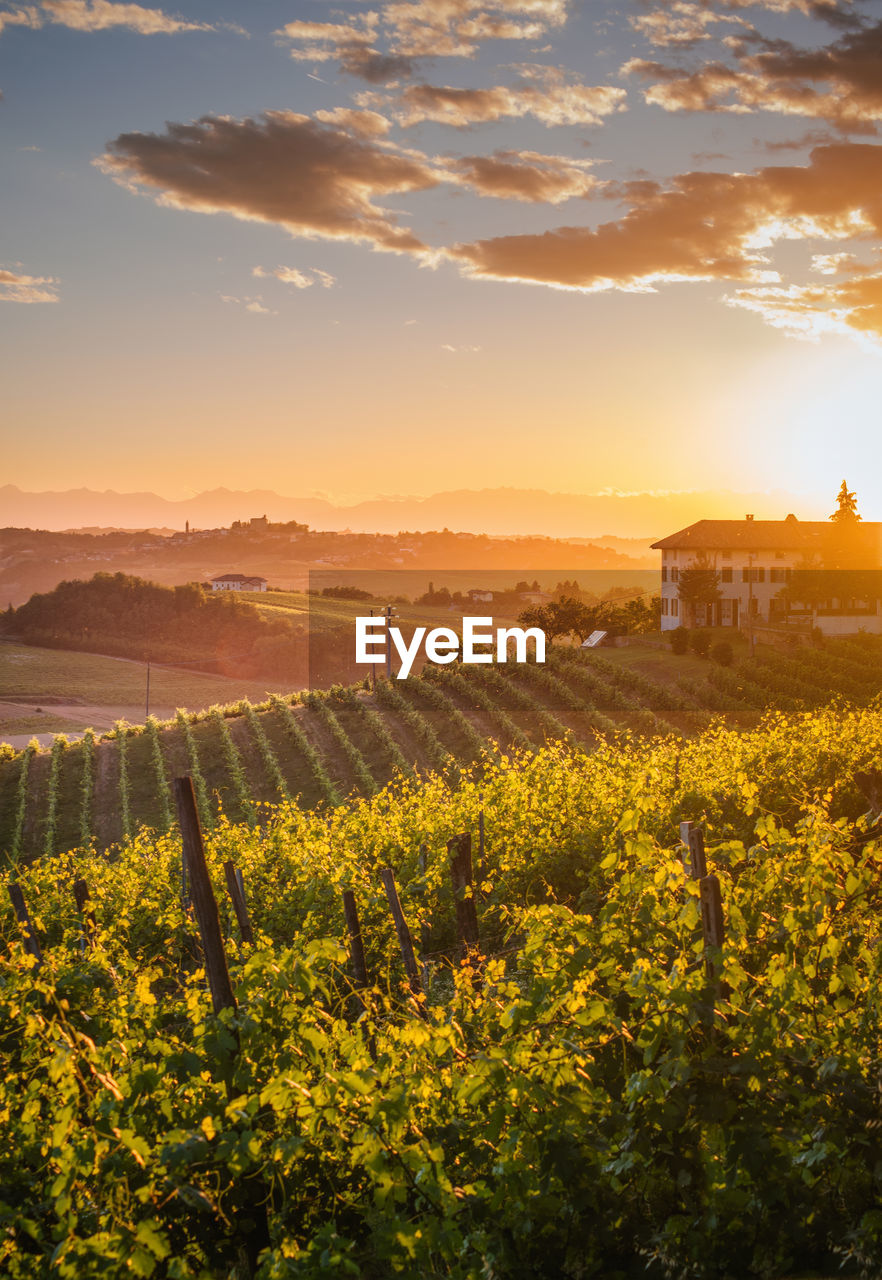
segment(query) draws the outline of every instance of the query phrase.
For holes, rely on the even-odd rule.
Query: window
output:
[[[668,578],[668,572],[666,567],[662,565],[661,574],[661,582],[667,582]]]
[[[721,582],[726,583],[731,583],[733,579],[733,571],[731,566],[724,566],[721,570]]]
[[[770,581],[773,583],[782,583],[789,582],[791,578],[791,569],[782,567],[774,568],[770,569]]]
[[[742,567],[742,582],[764,582],[765,578],[765,569],[762,567]]]
[[[678,609],[679,601],[675,598],[671,600],[671,614],[674,616],[678,616]]]
[[[662,615],[667,615],[669,611],[669,601],[667,597],[663,597],[661,601],[661,611]]]
[[[671,579],[673,582],[677,582],[679,578],[679,572],[677,567],[673,567],[671,571]]]

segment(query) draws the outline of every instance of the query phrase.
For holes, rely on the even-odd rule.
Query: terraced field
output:
[[[588,655],[572,649],[551,649],[547,664],[427,666],[419,677],[321,692],[273,696],[261,703],[241,701],[160,722],[152,717],[143,725],[120,723],[100,737],[91,733],[77,743],[57,734],[50,746],[5,751],[0,758],[0,851],[13,860],[27,860],[87,844],[108,850],[143,826],[166,832],[174,820],[169,780],[187,772],[194,778],[203,822],[209,830],[226,821],[259,824],[263,805],[292,800],[306,808],[335,805],[376,792],[394,776],[436,772],[455,778],[460,768],[513,749],[535,749],[558,739],[589,748],[616,735],[693,736],[721,714],[737,727],[751,728],[769,707],[790,713],[817,708],[836,698],[863,706],[882,691],[882,640],[867,637],[785,655],[767,650],[730,668],[690,659],[680,666],[661,651],[635,649]]]

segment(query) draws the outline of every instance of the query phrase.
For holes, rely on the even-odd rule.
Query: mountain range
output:
[[[0,485],[0,526],[57,530],[88,528],[162,529],[213,528],[264,515],[272,521],[297,520],[319,530],[394,533],[404,530],[446,529],[502,536],[533,535],[614,543],[634,539],[643,543],[673,532],[703,517],[742,518],[749,511],[758,518],[781,519],[791,511],[802,519],[825,518],[817,503],[781,490],[750,493],[722,490],[651,493],[561,493],[513,488],[461,489],[424,496],[383,496],[341,506],[321,496],[287,497],[270,490],[233,490],[221,487],[181,500],[171,500],[150,492],[122,493],[81,488],[58,492],[26,492],[13,484]]]

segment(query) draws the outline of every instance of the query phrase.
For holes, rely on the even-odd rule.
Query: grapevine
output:
[[[232,738],[229,727],[220,708],[215,706],[211,708],[210,714],[219,736],[228,772],[232,781],[235,795],[241,811],[249,823],[256,822],[257,816],[243,768],[240,754]]]
[[[152,716],[147,716],[146,729],[150,746],[151,761],[155,783],[155,788],[160,814],[159,831],[164,832],[170,830],[173,820],[170,785],[163,756],[157,720]]]
[[[50,766],[43,847],[44,854],[49,858],[54,854],[57,834],[57,816],[59,782],[62,756],[68,745],[66,736],[62,734],[55,734],[50,754]]]
[[[79,833],[80,843],[83,848],[89,847],[93,840],[92,808],[94,797],[95,775],[95,755],[96,749],[94,731],[90,728],[84,732],[82,740],[82,760],[80,790],[80,810]]]
[[[303,757],[324,800],[331,806],[341,803],[341,798],[316,751],[312,746],[290,707],[277,695],[271,695],[270,701],[288,737],[299,754]]]
[[[187,752],[190,774],[194,789],[200,822],[203,829],[208,830],[215,825],[207,786],[200,764],[197,746],[188,717],[183,709],[178,709],[176,713],[176,723],[181,732]]]
[[[361,752],[348,735],[329,705],[327,697],[312,691],[305,696],[306,705],[314,712],[329,733],[335,744],[342,752],[354,774],[359,790],[368,797],[375,794],[378,789],[378,784],[371,773]]]
[[[268,739],[255,708],[246,698],[236,705],[245,718],[262,759],[266,774],[276,792],[285,800],[291,800],[290,791],[282,773],[276,756]]]

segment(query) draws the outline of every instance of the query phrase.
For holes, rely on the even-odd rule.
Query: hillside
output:
[[[163,832],[172,824],[170,779],[190,772],[198,782],[203,823],[210,830],[223,820],[260,822],[263,805],[290,798],[307,807],[335,805],[352,796],[370,796],[395,776],[440,772],[451,779],[489,751],[534,750],[556,739],[591,750],[619,734],[690,737],[722,715],[735,727],[751,727],[769,707],[790,713],[822,706],[836,696],[857,705],[868,705],[882,690],[882,641],[864,637],[786,656],[767,650],[728,669],[695,657],[679,657],[642,645],[592,654],[552,648],[547,665],[427,667],[419,678],[378,682],[374,692],[358,686],[311,694],[278,696],[254,705],[246,700],[145,725],[122,725],[102,738],[92,734],[75,744],[58,735],[50,749],[9,751],[0,761],[0,851],[26,859],[92,842],[99,849],[110,848],[144,825]]]
[[[212,1010],[192,908],[182,898],[180,839],[142,835],[110,859],[93,852],[40,860],[18,874],[43,959],[37,968],[8,902],[0,910],[0,983],[3,1035],[0,1270],[16,1280],[81,1276],[181,1278],[477,1280],[492,1273],[502,1280],[786,1280],[875,1274],[881,1252],[880,1183],[879,825],[871,828],[857,777],[882,755],[882,713],[877,709],[771,717],[759,731],[712,730],[689,741],[602,745],[590,755],[553,748],[486,765],[480,776],[452,789],[441,779],[390,788],[370,801],[316,813],[285,805],[265,814],[265,827],[219,825],[206,847],[230,981],[230,997]],[[686,872],[677,824],[700,815],[723,909],[720,944],[704,944],[697,881]],[[478,947],[465,958],[459,948],[447,840],[482,830],[475,861]],[[420,962],[417,980],[406,982],[380,872],[391,869]],[[242,873],[257,941],[243,940],[224,891],[226,859]],[[341,893],[350,892],[359,912],[368,983],[353,977]],[[81,916],[70,887],[77,876],[89,898]]]

